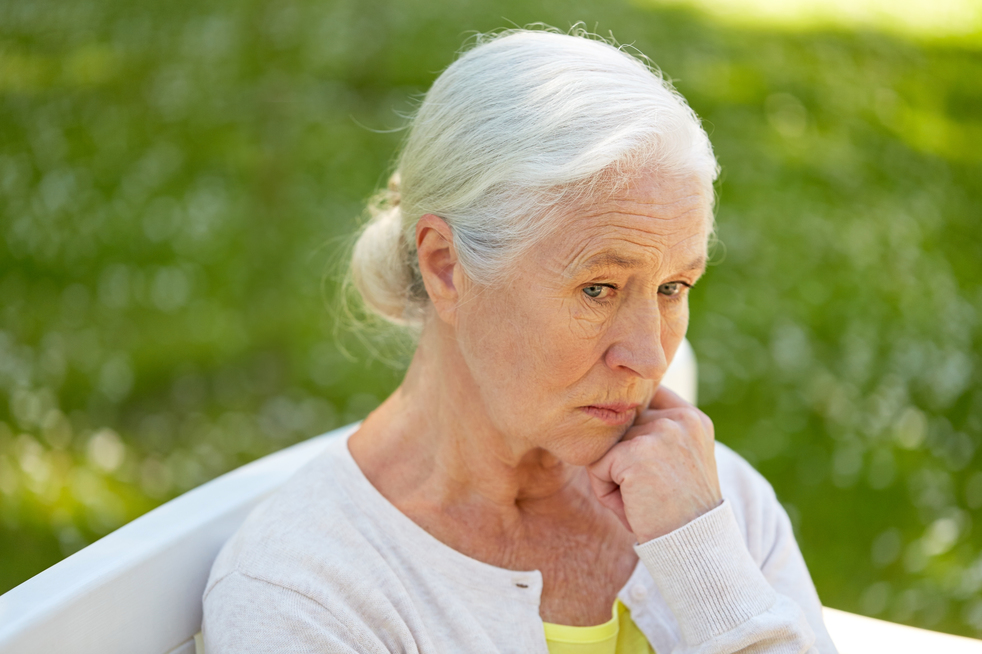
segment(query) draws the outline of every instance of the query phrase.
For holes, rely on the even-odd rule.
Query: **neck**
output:
[[[588,490],[583,483],[582,469],[562,462],[551,454],[496,429],[481,400],[480,391],[461,356],[451,329],[437,319],[427,324],[403,383],[365,422],[349,442],[350,451],[371,482],[389,499],[397,498],[404,503],[421,503],[451,511],[462,509],[491,513],[507,520],[532,512],[550,511]]]

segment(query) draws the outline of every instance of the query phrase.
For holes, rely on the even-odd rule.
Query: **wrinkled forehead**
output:
[[[626,176],[618,181],[608,192],[598,194],[593,203],[596,207],[612,209],[622,209],[630,213],[640,213],[656,219],[673,219],[689,211],[702,212],[702,217],[711,221],[713,201],[712,183],[700,175],[693,173],[664,173],[656,170]]]
[[[677,259],[696,260],[704,258],[713,223],[712,206],[712,188],[695,175],[671,177],[650,174],[631,179],[599,199],[585,202],[567,214],[555,230],[550,249],[556,265],[561,263],[566,275],[573,274],[582,267],[656,267],[679,264]]]

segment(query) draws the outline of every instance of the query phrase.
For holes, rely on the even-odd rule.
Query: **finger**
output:
[[[667,419],[678,422],[683,420],[694,413],[704,416],[705,414],[691,405],[686,404],[684,407],[673,407],[661,409],[646,409],[639,412],[634,424],[635,426],[649,423],[661,419]]]
[[[595,486],[595,490],[601,489],[604,493],[598,493],[598,495],[604,494],[609,491],[609,486],[617,487],[617,483],[613,478],[612,467],[614,460],[610,452],[618,446],[616,445],[599,459],[593,463],[587,466],[591,484]],[[599,484],[607,485],[602,487]]]
[[[693,406],[684,400],[683,398],[670,389],[663,385],[659,385],[648,407],[655,410],[675,408],[685,408]]]
[[[619,486],[613,482],[601,479],[592,474],[588,474],[592,490],[599,500],[604,501],[619,494]]]
[[[714,430],[714,426],[711,419],[704,413],[700,412],[699,416],[703,426],[704,431],[714,440],[715,438]]]
[[[661,419],[667,419],[677,421],[681,419],[685,409],[672,408],[670,409],[648,409],[640,411],[634,423],[635,426],[649,423]]]
[[[620,488],[616,483],[608,479],[604,479],[595,475],[591,469],[588,473],[591,488],[597,498],[606,506],[616,511],[618,508],[623,512],[623,501],[620,495]]]
[[[622,495],[619,486],[613,482],[601,480],[592,474],[588,474],[593,492],[602,505],[615,514],[624,526],[630,531],[631,529],[627,519]]]

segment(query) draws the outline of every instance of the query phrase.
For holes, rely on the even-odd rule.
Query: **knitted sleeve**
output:
[[[735,453],[721,446],[716,448],[725,500],[720,506],[667,535],[635,546],[680,626],[681,638],[676,654],[785,653],[835,654],[836,650],[822,621],[821,604],[793,534],[790,521],[769,484]]]

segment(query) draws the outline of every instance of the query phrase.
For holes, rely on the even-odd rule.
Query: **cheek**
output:
[[[461,346],[469,366],[478,382],[486,381],[489,394],[508,396],[511,405],[533,399],[538,406],[547,401],[544,396],[564,391],[588,371],[596,358],[594,351],[595,336],[599,329],[597,321],[576,317],[564,299],[526,291],[522,293],[485,294],[462,316],[459,323]]]
[[[533,361],[529,354],[536,354],[534,316],[530,315],[520,294],[486,290],[462,304],[458,316],[457,335],[460,350],[476,381],[490,392],[500,388],[502,378],[523,379],[528,373]]]
[[[686,334],[689,318],[688,300],[686,299],[663,312],[661,323],[661,334],[662,346],[670,360],[674,357],[674,353],[680,345]]]
[[[597,305],[591,305],[586,302],[569,302],[564,314],[566,319],[565,323],[572,339],[581,342],[585,348],[587,343],[596,342],[610,326],[613,314],[608,308]]]
[[[596,347],[608,326],[608,313],[577,303],[568,297],[539,299],[531,328],[532,332],[531,339],[535,353],[534,357],[541,369],[539,375],[541,383],[549,387],[565,390],[588,373],[601,356]]]

